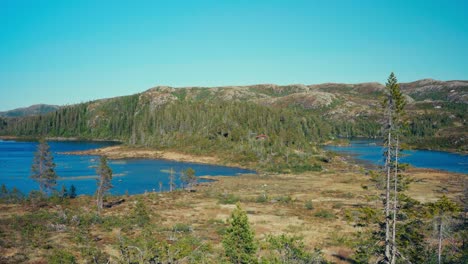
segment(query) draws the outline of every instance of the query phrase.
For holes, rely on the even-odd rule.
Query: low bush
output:
[[[236,195],[232,194],[221,194],[218,199],[220,204],[235,204],[240,201],[240,197]]]
[[[266,194],[262,194],[258,196],[257,197],[255,200],[256,203],[265,203],[269,201],[269,199],[267,195]]]
[[[311,200],[307,200],[305,203],[305,205],[304,205],[307,210],[313,210],[314,208],[313,204]]]
[[[291,196],[289,195],[285,195],[281,196],[278,196],[273,199],[276,200],[276,201],[281,203],[288,204],[292,202],[293,201]]]
[[[51,264],[60,264],[65,263],[70,264],[77,263],[74,255],[64,250],[60,249],[55,249],[49,256],[47,259],[47,262]]]
[[[313,215],[316,217],[328,219],[333,219],[337,218],[333,212],[323,209],[320,210]]]

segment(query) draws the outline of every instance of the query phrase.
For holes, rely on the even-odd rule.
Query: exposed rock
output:
[[[139,104],[142,105],[148,103],[150,108],[152,111],[160,107],[161,106],[176,100],[178,98],[171,93],[176,89],[170,87],[164,86],[160,86],[148,90],[140,95],[139,100]]]
[[[265,105],[269,105],[280,106],[284,107],[293,105],[300,106],[306,109],[314,109],[331,105],[336,98],[334,94],[324,92],[314,91],[309,92],[296,93],[282,97],[273,98],[264,100],[257,101]]]

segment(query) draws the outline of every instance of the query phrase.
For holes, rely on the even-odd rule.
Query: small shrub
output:
[[[314,208],[313,204],[311,200],[307,200],[305,203],[305,208],[308,210],[313,210]]]
[[[74,255],[64,250],[59,250],[57,249],[52,252],[52,253],[48,258],[48,263],[53,264],[57,264],[68,263],[72,264],[73,263],[77,263]]]
[[[28,196],[28,201],[32,207],[38,207],[45,206],[47,203],[47,197],[43,192],[34,190],[30,192]]]
[[[262,263],[326,263],[326,262],[320,249],[316,249],[312,252],[307,251],[304,243],[302,238],[294,236],[290,236],[284,234],[277,236],[268,236],[266,242],[266,248],[268,252],[265,257],[262,258]]]
[[[262,194],[258,196],[257,197],[255,201],[257,203],[264,203],[268,202],[269,198],[268,197],[266,194]]]
[[[279,201],[277,202],[288,204],[292,202],[292,199],[290,195],[285,195],[287,196],[278,196],[273,199],[277,201]]]
[[[147,208],[144,203],[140,198],[138,201],[137,199],[136,205],[131,213],[131,215],[132,223],[138,226],[142,227],[149,223],[150,221],[150,217]]]
[[[354,198],[356,196],[352,193],[348,192],[342,195],[344,196],[341,197],[348,199]]]
[[[341,202],[336,202],[338,203],[333,204],[332,208],[335,209],[340,209],[345,205]]]
[[[219,203],[224,204],[235,204],[240,201],[240,197],[233,194],[224,194],[219,197]]]
[[[319,211],[314,214],[315,217],[323,218],[328,219],[335,219],[336,217],[333,212],[323,209]]]
[[[102,218],[102,226],[106,231],[110,231],[114,228],[120,227],[121,228],[126,228],[124,227],[128,226],[128,221],[125,220],[117,216],[107,216]]]
[[[173,230],[178,232],[182,232],[186,233],[194,231],[193,230],[192,226],[191,226],[187,224],[181,223],[177,223],[173,226]]]

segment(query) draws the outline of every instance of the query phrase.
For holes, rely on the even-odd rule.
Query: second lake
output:
[[[402,152],[401,162],[408,163],[414,167],[435,169],[458,173],[468,173],[468,155],[440,151],[424,150],[406,150]],[[354,159],[370,165],[383,165],[383,147],[378,140],[351,140],[350,144],[346,146],[326,146],[325,149],[346,155],[352,156]]]

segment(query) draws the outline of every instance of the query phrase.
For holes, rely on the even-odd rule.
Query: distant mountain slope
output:
[[[458,102],[468,104],[468,81],[439,81],[431,79],[424,79],[414,82],[401,84],[402,89],[408,94],[416,100],[440,100],[445,101]]]
[[[314,85],[295,84],[291,85],[264,84],[244,86],[208,87],[193,87],[177,88],[165,86],[158,86],[134,95],[105,99],[64,107],[55,112],[36,117],[8,118],[0,126],[0,134],[29,136],[40,135],[108,139],[118,139],[131,144],[174,148],[203,153],[224,149],[232,155],[242,153],[243,157],[263,157],[285,153],[300,153],[315,144],[339,137],[379,137],[381,132],[379,122],[382,115],[380,108],[385,89],[385,85],[378,83],[362,83],[356,84],[327,83]],[[408,127],[406,133],[406,142],[422,148],[456,149],[468,152],[467,117],[468,81],[439,81],[426,79],[400,85],[407,98]],[[255,141],[255,135],[266,134],[268,138],[269,153]]]
[[[0,117],[21,117],[39,115],[44,114],[55,111],[60,107],[55,105],[37,104],[37,105],[33,105],[28,107],[23,108],[19,108],[7,111],[1,112],[0,113]]]

